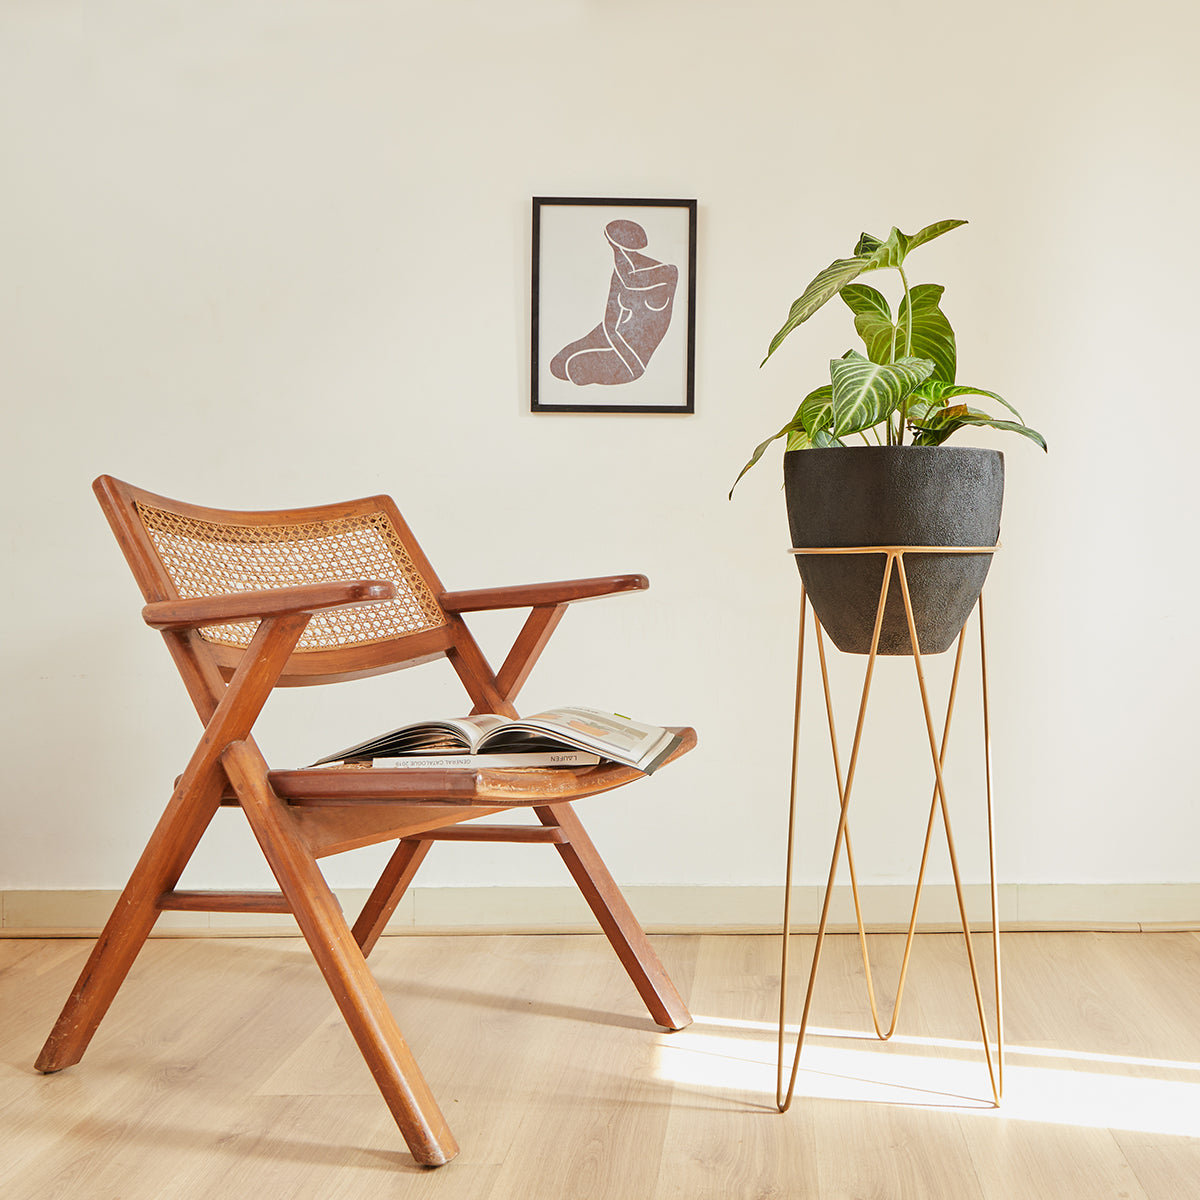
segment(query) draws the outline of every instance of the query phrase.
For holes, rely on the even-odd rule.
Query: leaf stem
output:
[[[909,285],[902,265],[897,265],[897,269],[900,275],[904,291],[904,300],[902,310],[906,316],[905,333],[905,349],[904,354],[906,358],[911,357],[912,349],[912,337],[914,321]],[[897,445],[901,445],[903,441],[903,435],[907,417],[907,396],[902,400],[898,416]]]

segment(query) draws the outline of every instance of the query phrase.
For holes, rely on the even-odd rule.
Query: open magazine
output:
[[[416,722],[398,728],[318,760],[314,766],[336,763],[371,763],[377,767],[511,767],[584,766],[603,760],[617,761],[650,775],[679,746],[680,738],[665,728],[643,724],[619,715],[581,707],[559,707],[526,718],[512,719],[493,714]]]

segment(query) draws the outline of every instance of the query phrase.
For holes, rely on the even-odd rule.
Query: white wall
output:
[[[0,353],[5,411],[3,785],[0,890],[119,887],[197,732],[165,652],[139,621],[136,591],[87,486],[102,471],[181,498],[230,507],[278,506],[392,492],[451,588],[640,569],[653,578],[650,594],[575,608],[524,692],[524,706],[587,701],[699,729],[702,748],[653,781],[580,808],[619,879],[635,885],[771,885],[781,878],[797,587],[774,457],[724,498],[750,448],[780,425],[852,332],[833,305],[760,372],[765,345],[809,276],[869,231],[965,216],[972,224],[913,255],[912,278],[943,281],[960,345],[960,377],[1005,393],[1048,438],[1052,454],[1006,439],[1008,485],[1003,542],[988,589],[1001,876],[1007,883],[1197,883],[1195,511],[1189,355],[1198,311],[1189,251],[1199,191],[1195,5],[1019,1],[1000,8],[940,0],[838,4],[431,0],[372,2],[3,0],[0,4]],[[696,196],[700,202],[695,416],[532,416],[527,408],[531,195]],[[449,671],[437,667],[368,684],[289,694],[269,713],[263,742],[277,761],[292,761],[458,700]],[[907,668],[882,674],[876,757],[863,771],[858,843],[863,875],[880,885],[908,876],[916,860],[928,775],[901,790],[883,769],[924,735],[898,718],[912,695]],[[545,852],[462,846],[430,859],[425,884],[560,883],[560,868]],[[256,857],[230,827],[205,844],[196,883],[260,883]],[[342,886],[367,882],[365,852],[330,866]],[[801,878],[822,877],[825,831],[803,853]],[[975,785],[964,698],[959,791]],[[485,647],[499,651],[511,621],[480,624]],[[966,804],[958,837],[968,845],[981,826]]]

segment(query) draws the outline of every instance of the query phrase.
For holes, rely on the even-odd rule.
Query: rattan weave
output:
[[[292,525],[242,525],[211,523],[138,503],[137,511],[179,596],[185,599],[330,581],[383,578],[396,584],[397,599],[355,608],[336,609],[314,614],[301,638],[296,652],[336,649],[381,642],[442,626],[446,618],[385,513],[380,512]],[[248,647],[257,626],[256,621],[209,627],[200,632],[209,642],[239,648]]]

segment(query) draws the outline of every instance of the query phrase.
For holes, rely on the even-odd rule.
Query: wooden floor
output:
[[[463,1148],[459,1159],[437,1171],[415,1168],[300,939],[151,941],[81,1064],[54,1076],[38,1076],[31,1065],[90,945],[80,941],[0,940],[0,1195],[7,1200],[319,1200],[426,1197],[442,1200],[765,1200],[771,1198],[906,1200],[1193,1200],[1200,1195],[1200,934],[1011,934],[1004,940],[1007,1055],[1004,1107],[993,1109],[960,938],[928,934],[917,943],[899,1034],[889,1045],[870,1040],[857,942],[833,937],[826,951],[795,1104],[785,1116],[774,1109],[774,1011],[777,1001],[778,941],[771,937],[675,936],[654,939],[697,1019],[691,1029],[670,1035],[652,1026],[606,942],[598,936],[395,937],[382,939],[371,962]],[[881,993],[894,977],[901,940],[885,935],[872,941]],[[811,940],[796,938],[799,968]]]

